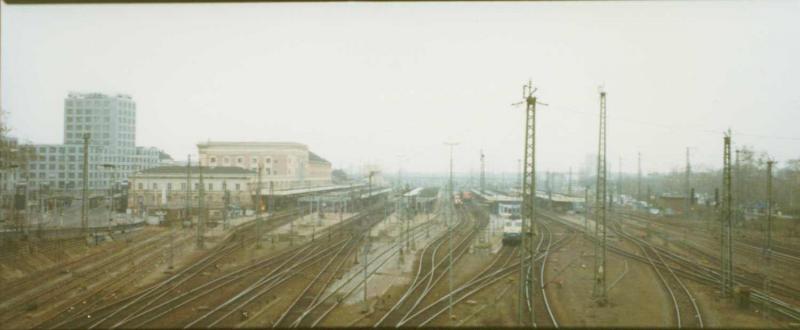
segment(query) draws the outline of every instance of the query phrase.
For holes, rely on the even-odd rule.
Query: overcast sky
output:
[[[338,167],[358,166],[366,162],[380,163],[387,172],[395,172],[400,154],[405,156],[403,171],[446,171],[448,162],[445,140],[461,141],[455,152],[456,172],[479,171],[479,149],[485,150],[488,171],[513,171],[522,155],[523,108],[510,105],[521,100],[522,84],[532,78],[539,98],[550,106],[538,108],[537,163],[539,171],[577,169],[596,148],[600,84],[607,90],[609,168],[616,172],[620,155],[626,172],[636,171],[636,151],[642,151],[644,171],[663,171],[684,166],[685,147],[691,147],[696,168],[721,167],[722,132],[729,127],[734,131],[734,143],[766,151],[780,161],[800,156],[800,1],[677,2],[459,3],[170,4],[166,5],[2,5],[2,101],[15,136],[37,143],[62,143],[63,100],[69,91],[130,93],[137,103],[137,145],[159,147],[179,160],[196,151],[196,143],[207,140],[250,141],[294,141],[303,143]]]

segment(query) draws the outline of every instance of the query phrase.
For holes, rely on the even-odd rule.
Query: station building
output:
[[[192,210],[200,207],[200,169],[196,166],[162,166],[143,170],[130,177],[128,199],[128,206],[134,215],[141,215],[148,211],[162,211],[166,213],[168,218],[179,216],[187,208],[187,202]],[[213,210],[220,210],[224,208],[224,198],[227,190],[230,207],[245,209],[252,208],[254,203],[253,192],[255,188],[253,181],[254,171],[232,166],[219,166],[211,168],[202,167],[204,207]],[[187,191],[187,183],[191,189]]]
[[[202,166],[206,166],[210,168],[231,166],[249,170],[256,173],[261,165],[262,187],[268,187],[271,182],[274,190],[281,190],[328,186],[332,184],[331,171],[332,173],[331,163],[309,150],[305,144],[290,142],[209,142],[198,144],[199,161]]]

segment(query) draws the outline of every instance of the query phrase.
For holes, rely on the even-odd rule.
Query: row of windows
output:
[[[66,115],[71,115],[75,114],[80,115],[99,115],[103,114],[107,115],[111,112],[110,108],[106,106],[102,108],[95,107],[95,111],[91,111],[94,109],[86,108],[75,108],[71,106],[68,106],[65,111]],[[122,115],[131,117],[135,114],[133,110],[129,110],[121,109],[118,113]]]
[[[233,191],[240,191],[241,187],[241,183],[236,183],[233,187]],[[173,188],[173,183],[166,183],[166,191],[171,191]],[[214,191],[214,183],[209,183],[206,191]],[[151,190],[158,190],[159,188],[158,183],[152,183]],[[200,183],[195,183],[192,188],[196,191],[200,189]],[[144,184],[140,182],[137,186],[139,190],[144,190]],[[180,190],[186,190],[186,182],[180,184]],[[227,184],[223,182],[222,187],[223,192],[228,189]]]
[[[72,106],[111,106],[111,99],[106,99],[104,100],[66,100],[66,105],[71,107]],[[117,105],[123,108],[135,108],[135,104],[131,102],[126,102],[120,101]]]
[[[58,181],[58,188],[66,188],[79,189],[83,185],[82,181],[76,180],[78,181]],[[90,181],[88,182],[88,186],[91,187],[108,188],[110,184],[110,181]],[[55,181],[41,180],[36,181],[36,178],[32,178],[32,181],[35,181],[36,183],[44,185],[49,183],[52,186],[56,184]]]
[[[226,165],[230,164],[230,158],[228,157],[223,157],[222,161],[224,165]],[[244,157],[237,157],[236,160],[236,164],[242,165],[243,161],[244,161]],[[209,158],[210,165],[211,164],[216,164],[217,162],[217,158],[213,156]],[[264,163],[268,164],[272,164],[272,159],[268,157],[264,157]],[[254,157],[253,157],[250,164],[255,164],[258,162],[258,158]],[[274,164],[278,164],[278,160],[275,160]]]

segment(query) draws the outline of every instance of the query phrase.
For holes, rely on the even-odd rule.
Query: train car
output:
[[[517,245],[521,242],[522,219],[518,217],[503,217],[503,234],[502,241],[503,245],[508,246],[512,246]]]
[[[499,203],[497,209],[498,215],[502,222],[503,228],[503,237],[502,239],[503,245],[518,245],[521,240],[522,221],[520,215],[520,204],[515,204]]]

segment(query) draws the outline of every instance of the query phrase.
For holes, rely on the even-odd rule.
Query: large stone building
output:
[[[22,177],[30,179],[30,189],[36,190],[43,186],[49,186],[51,191],[60,191],[68,193],[77,193],[82,189],[83,165],[83,135],[89,134],[88,188],[92,191],[107,190],[113,181],[125,181],[131,173],[159,165],[160,160],[168,156],[156,148],[136,146],[136,104],[130,96],[121,94],[109,95],[97,93],[70,93],[64,102],[64,144],[39,144],[34,146],[37,157],[27,165]]]
[[[271,181],[274,190],[281,190],[311,187],[327,186],[331,184],[331,163],[310,151],[306,145],[292,142],[208,142],[198,144],[199,161],[201,165],[212,168],[220,166],[233,166],[257,172],[260,165],[262,169],[262,187],[266,190]]]
[[[178,216],[187,206],[187,192],[191,198],[188,201],[193,209],[198,208],[199,204],[200,181],[199,170],[197,166],[188,167],[184,166],[162,166],[144,170],[136,173],[130,177],[128,199],[128,206],[135,214],[139,215],[146,211],[158,210],[167,212],[168,216]],[[248,209],[253,207],[253,171],[233,166],[219,166],[211,168],[203,167],[204,207],[211,209],[222,209],[224,204],[224,192],[228,190],[230,197],[229,206]],[[192,190],[187,191],[187,181]]]

